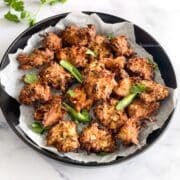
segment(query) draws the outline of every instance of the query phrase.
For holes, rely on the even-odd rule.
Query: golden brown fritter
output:
[[[22,53],[17,56],[17,59],[19,62],[20,63],[19,68],[23,70],[29,70],[33,68],[36,68],[53,60],[54,58],[54,52],[49,50],[49,49],[46,48],[45,50],[35,49],[32,53],[28,55],[29,54],[24,54]]]
[[[96,36],[90,44],[89,42],[89,47],[96,55],[96,57],[89,56],[92,58],[90,59],[97,59],[108,58],[112,58],[113,56],[112,52],[110,48],[110,45],[108,39],[104,36],[100,35],[96,35]]]
[[[51,128],[48,132],[47,139],[47,144],[48,146],[52,146],[56,147],[58,151],[63,152],[71,152],[76,151],[79,147],[80,145],[78,140],[78,136],[76,124],[72,121],[68,120],[69,121],[65,121],[61,120],[63,121],[59,121],[59,123]]]
[[[141,77],[143,79],[147,79],[149,80],[153,78],[153,76],[154,68],[152,64],[150,64],[146,58],[134,57],[136,58],[129,59],[127,63],[127,69],[131,74],[132,72],[132,75]]]
[[[98,119],[102,124],[103,125],[114,132],[117,132],[119,129],[127,120],[128,119],[126,113],[122,110],[117,111],[115,107],[117,103],[117,100],[112,100],[111,98],[110,102],[103,102],[102,104],[98,104],[95,109],[95,113]]]
[[[118,71],[118,72],[122,69],[124,68],[126,61],[126,60],[124,56],[118,56],[120,57],[112,58],[105,58],[100,61],[103,63],[104,63],[106,68],[113,71],[113,72]]]
[[[117,133],[116,137],[123,142],[124,145],[137,144],[139,143],[138,138],[140,128],[138,122],[137,123],[136,119],[128,119],[128,121],[126,121],[126,123],[121,127],[119,132]]]
[[[148,103],[162,100],[166,98],[167,96],[168,98],[169,92],[167,87],[156,82],[151,80],[143,80],[139,82],[143,84],[147,87],[147,90],[144,92],[140,94],[140,100],[141,98],[144,102]]]
[[[63,109],[61,100],[62,101],[60,96],[56,95],[55,95],[51,97],[53,98],[43,104],[40,105],[35,108],[34,119],[41,121],[44,127],[48,127],[53,125],[57,123],[61,118],[62,120],[63,115],[65,111],[65,109]]]
[[[80,136],[79,140],[81,144],[82,149],[84,149],[89,152],[97,152],[95,153],[102,152],[112,152],[114,151],[116,146],[115,143],[114,139],[112,137],[111,133],[107,130],[104,128],[100,128],[98,124],[99,123],[94,123],[88,126],[89,127],[84,128],[82,133]]]
[[[71,45],[80,46],[85,46],[89,44],[95,36],[96,34],[96,30],[94,25],[89,25],[86,27],[80,28],[74,25],[73,25],[66,27],[64,31],[63,31],[61,35],[63,42],[64,45],[73,46]]]
[[[71,93],[67,93],[67,97],[69,101],[73,104],[74,108],[79,112],[83,109],[89,109],[91,106],[93,102],[93,100],[88,98],[84,89],[82,86],[77,86],[71,89],[74,92],[70,94]]]
[[[104,100],[108,99],[114,88],[117,84],[114,78],[115,74],[105,69],[103,64],[99,62],[91,62],[87,67],[84,72],[84,84],[85,90],[88,96],[94,100],[98,100],[102,99]]]
[[[52,32],[49,32],[44,35],[41,35],[44,37],[42,41],[42,46],[45,48],[47,48],[53,51],[55,51],[59,50],[62,46],[62,41],[60,37],[56,34]]]
[[[77,67],[85,67],[87,63],[86,53],[87,49],[87,48],[79,46],[71,46],[73,47],[68,47],[60,49],[56,54],[56,57],[58,61],[62,60],[66,60],[68,61]]]
[[[51,94],[49,86],[48,86],[45,84],[38,82],[37,83],[29,84],[25,85],[22,89],[20,93],[19,98],[20,102],[24,104],[29,105],[36,101],[42,102],[46,102],[47,101],[51,98]]]
[[[117,95],[121,97],[125,97],[126,96],[130,93],[130,89],[131,89],[133,83],[131,78],[127,77],[128,78],[121,79],[118,83],[118,84],[113,90],[113,92]]]
[[[41,70],[39,76],[40,74],[40,79],[42,82],[46,82],[47,83],[51,86],[56,89],[62,89],[60,90],[65,91],[67,87],[69,82],[72,80],[72,76],[61,67],[60,65],[55,62],[52,62],[48,65],[50,66],[45,67]]]
[[[130,118],[143,119],[147,118],[158,109],[160,105],[159,102],[153,102],[145,104],[142,100],[138,99],[135,100],[128,106],[127,111],[128,115]]]
[[[134,54],[132,49],[131,49],[127,40],[126,36],[121,35],[116,37],[115,37],[110,40],[111,44],[111,48],[112,48],[116,55],[117,56],[124,56],[128,57]]]

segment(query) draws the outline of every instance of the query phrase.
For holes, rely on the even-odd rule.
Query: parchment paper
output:
[[[71,13],[65,18],[59,21],[54,27],[50,27],[40,32],[35,34],[28,40],[27,44],[24,49],[18,49],[15,54],[9,54],[10,63],[0,72],[1,82],[4,86],[7,93],[18,101],[19,93],[24,84],[20,80],[22,76],[31,71],[23,71],[18,69],[18,63],[16,57],[20,52],[29,53],[36,47],[40,45],[42,38],[38,35],[46,32],[63,30],[67,26],[73,24],[82,27],[88,24],[95,24],[98,34],[110,35],[108,34],[121,35],[126,35],[128,39],[131,46],[137,54],[143,57],[148,57],[152,59],[154,58],[140,46],[136,44],[133,24],[126,22],[111,24],[104,23],[96,14],[87,15],[80,13]],[[162,102],[159,110],[155,117],[158,120],[154,122],[148,122],[146,128],[142,128],[140,134],[139,139],[140,143],[138,147],[134,145],[128,148],[121,145],[120,146],[119,150],[111,154],[102,157],[92,153],[93,154],[88,155],[85,151],[81,151],[77,153],[59,153],[55,148],[46,146],[45,135],[39,135],[31,131],[31,124],[33,120],[33,108],[29,106],[21,105],[20,108],[20,120],[19,128],[34,141],[38,145],[61,156],[65,156],[75,160],[86,162],[109,162],[114,160],[118,156],[127,156],[133,153],[140,148],[146,144],[146,140],[149,134],[156,129],[161,128],[164,123],[173,109],[175,104],[175,93],[174,89],[169,88],[170,96]],[[165,84],[158,69],[155,73],[155,79],[158,83]]]

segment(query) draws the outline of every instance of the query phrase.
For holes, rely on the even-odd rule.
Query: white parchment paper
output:
[[[121,35],[126,35],[128,39],[131,46],[138,55],[144,57],[148,57],[152,59],[154,58],[140,46],[136,44],[133,24],[126,22],[111,24],[104,23],[96,14],[87,15],[80,13],[70,13],[68,16],[61,20],[53,27],[49,27],[43,31],[35,34],[28,40],[27,44],[24,49],[18,49],[15,54],[9,54],[10,63],[0,72],[1,83],[5,88],[6,92],[11,96],[17,100],[21,89],[23,87],[23,83],[20,81],[23,75],[29,71],[23,71],[18,69],[18,63],[16,57],[20,52],[29,53],[36,47],[40,45],[42,38],[38,35],[46,32],[63,30],[67,26],[73,24],[82,27],[88,24],[95,24],[98,34],[110,35],[108,34]],[[33,120],[33,108],[29,106],[21,105],[20,108],[19,128],[34,141],[38,145],[61,156],[65,156],[75,160],[86,162],[109,162],[114,160],[119,156],[127,156],[133,153],[140,148],[146,144],[146,140],[149,134],[156,129],[161,128],[164,123],[172,111],[175,105],[175,100],[176,98],[174,89],[169,88],[170,96],[161,103],[160,109],[155,117],[158,120],[154,122],[148,122],[146,128],[142,128],[140,134],[139,139],[140,143],[138,147],[134,145],[128,148],[121,145],[120,146],[119,150],[111,154],[101,157],[93,153],[89,155],[85,152],[81,151],[77,153],[59,153],[55,148],[46,146],[45,136],[39,135],[31,131],[31,124]],[[160,83],[165,84],[158,69],[155,73],[155,80]]]

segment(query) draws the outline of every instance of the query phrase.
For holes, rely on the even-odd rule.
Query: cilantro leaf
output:
[[[11,7],[15,10],[19,12],[23,11],[24,9],[24,2],[20,0],[13,0],[11,3]]]
[[[7,4],[6,5],[10,6],[13,0],[5,0],[3,1]]]
[[[20,23],[20,21],[17,15],[13,14],[9,11],[3,16],[7,19],[7,20],[18,23],[19,21]]]

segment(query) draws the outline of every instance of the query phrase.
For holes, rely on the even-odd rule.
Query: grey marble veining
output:
[[[65,164],[48,158],[34,151],[20,140],[11,130],[5,120],[1,112],[0,113],[0,179],[5,180],[62,180],[90,180],[94,179],[113,180],[130,180],[134,179],[155,180],[176,180],[180,178],[180,145],[179,141],[180,137],[180,107],[178,106],[171,122],[167,130],[153,146],[143,153],[132,159],[116,165],[103,167],[82,167]],[[180,17],[180,8],[178,0],[169,1],[171,0],[132,0],[128,1],[118,0],[99,0],[95,2],[79,0],[69,0],[69,2],[63,5],[59,5],[51,7],[46,6],[42,10],[38,18],[39,20],[56,14],[71,11],[76,11],[89,10],[110,13],[127,19],[142,27],[156,38],[160,42],[167,52],[176,70],[177,77],[180,77],[180,70],[179,39],[180,25],[179,21]],[[2,58],[4,52],[17,35],[27,28],[27,24],[15,24],[4,20],[3,15],[6,10],[1,0],[0,5],[0,58]],[[32,10],[37,9],[37,0],[26,0],[28,9]]]

